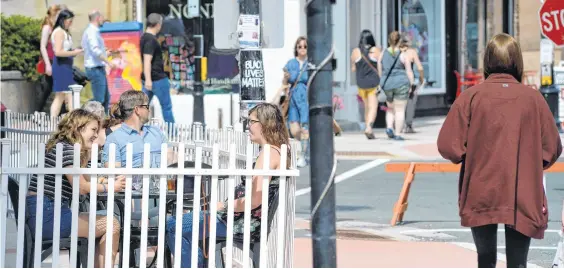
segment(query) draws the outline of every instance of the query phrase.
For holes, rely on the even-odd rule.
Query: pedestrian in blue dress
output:
[[[285,72],[289,74],[288,82],[290,86],[290,99],[288,111],[288,119],[290,132],[293,138],[300,141],[302,149],[300,154],[298,155],[297,164],[299,167],[303,167],[307,165],[306,158],[307,147],[309,138],[309,111],[307,87],[308,76],[307,67],[307,39],[304,37],[299,37],[295,44],[294,55],[295,57],[288,61],[284,68]]]
[[[55,97],[51,105],[50,111],[50,115],[54,117],[59,115],[62,103],[66,102],[68,111],[72,111],[72,94],[69,89],[69,85],[78,84],[74,81],[73,74],[73,61],[74,57],[82,53],[84,49],[80,48],[72,48],[73,44],[69,29],[73,22],[74,14],[72,11],[65,9],[60,11],[55,24],[51,37],[51,41],[53,45],[55,57],[54,57],[52,66],[53,88],[53,92],[55,92]]]

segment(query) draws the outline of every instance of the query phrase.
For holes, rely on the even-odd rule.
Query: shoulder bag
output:
[[[383,103],[386,102],[387,98],[384,92],[381,87],[378,86],[377,89],[377,99],[379,103]],[[377,68],[372,65],[372,64],[362,52],[361,50],[361,55],[363,59],[367,64],[368,66],[372,68],[373,71],[377,74],[378,74],[378,72]],[[358,49],[360,50],[360,48]],[[389,76],[389,73],[388,74]]]
[[[297,77],[295,82],[291,88],[289,88],[288,93],[284,100],[280,105],[280,107],[282,114],[285,117],[283,118],[287,118],[288,114],[289,106],[290,105],[292,89],[293,89],[296,87],[300,80],[303,73],[307,66],[307,63],[304,63],[304,65],[301,69]]]

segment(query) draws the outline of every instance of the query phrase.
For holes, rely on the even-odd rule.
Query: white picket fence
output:
[[[10,155],[13,163],[16,164],[20,161],[19,153],[21,144],[26,142],[30,151],[35,152],[39,143],[46,143],[50,136],[56,129],[62,117],[51,117],[44,113],[29,114],[12,112],[11,110],[6,110],[5,115],[5,126],[1,127],[0,130],[6,133],[6,137],[12,144],[12,151]],[[196,141],[201,141],[204,146],[211,147],[217,143],[222,151],[229,151],[230,144],[235,143],[238,156],[245,156],[248,142],[249,144],[248,133],[237,131],[232,127],[228,127],[225,129],[210,129],[197,122],[190,125],[186,124],[168,124],[153,118],[148,124],[159,127],[165,134],[170,144],[186,143]],[[32,167],[38,164],[37,155],[29,155],[27,162],[28,166]],[[258,154],[258,145],[254,145],[254,152]],[[297,146],[297,142],[292,144]]]
[[[26,143],[19,146],[19,161],[16,166],[11,157],[2,159],[2,177],[0,199],[0,267],[5,267],[7,258],[6,241],[16,241],[16,267],[21,267],[27,264],[24,258],[25,249],[29,249],[24,240],[27,187],[19,187],[18,217],[17,235],[6,233],[6,219],[9,200],[8,193],[8,178],[10,174],[17,177],[20,186],[28,186],[31,174],[38,174],[38,195],[37,212],[41,215],[43,204],[44,174],[56,174],[55,205],[61,205],[61,190],[63,175],[71,175],[75,180],[81,175],[90,175],[95,178],[101,175],[108,176],[107,212],[114,212],[114,184],[116,175],[125,175],[127,179],[124,202],[125,208],[123,217],[122,240],[123,268],[131,267],[129,263],[131,231],[132,180],[134,175],[143,175],[142,201],[148,205],[151,182],[158,184],[158,196],[160,201],[165,201],[167,196],[167,181],[169,176],[177,176],[182,179],[184,175],[194,175],[193,223],[199,223],[201,183],[206,177],[211,177],[209,203],[210,219],[214,220],[217,213],[217,202],[227,200],[228,210],[227,234],[233,234],[233,221],[234,187],[244,178],[246,184],[245,193],[250,196],[253,176],[263,176],[262,189],[267,190],[269,185],[268,177],[279,176],[278,203],[274,215],[269,216],[268,199],[268,191],[262,192],[262,212],[260,238],[260,267],[292,267],[295,205],[295,177],[299,176],[299,171],[294,167],[295,155],[293,151],[290,169],[286,169],[286,158],[282,158],[279,170],[272,170],[267,166],[253,168],[253,161],[257,152],[251,143],[246,144],[245,154],[241,154],[240,145],[233,143],[226,146],[215,143],[210,147],[200,140],[192,143],[172,142],[178,157],[178,168],[149,168],[149,146],[145,145],[144,168],[131,168],[132,158],[132,144],[128,145],[126,168],[79,168],[80,154],[79,145],[75,145],[74,168],[62,168],[62,145],[57,145],[57,168],[44,168],[45,146],[42,142],[30,147]],[[223,254],[225,258],[225,267],[250,267],[250,225],[251,199],[245,199],[244,228],[244,240],[235,246],[233,236],[227,236],[224,252],[216,252],[216,226],[214,221],[210,221],[209,234],[209,268],[216,267],[216,258]],[[96,187],[91,187],[90,192],[89,228],[87,262],[81,266],[90,268],[94,266],[95,227],[97,192]],[[77,260],[79,189],[79,184],[73,184],[72,225],[70,253],[70,265],[74,266]],[[166,203],[159,203],[157,267],[162,268],[165,264],[165,239]],[[148,222],[148,207],[142,207],[140,265],[144,269],[147,258]],[[53,244],[52,267],[62,266],[59,248],[60,244],[60,211],[56,206]],[[183,187],[184,181],[178,181],[175,200],[177,204],[175,213],[177,231],[181,231],[181,216],[185,213]],[[106,267],[113,267],[112,254],[112,221],[107,226]],[[174,268],[180,268],[181,233],[177,232],[175,240]],[[41,267],[41,252],[42,242],[35,240],[34,266]],[[2,144],[2,156],[11,156],[13,142],[4,140]],[[166,151],[170,145],[162,144],[161,167],[166,167],[167,159]],[[191,250],[192,256],[192,267],[196,266],[198,244],[194,243]],[[92,150],[91,163],[98,163],[98,148],[95,144]],[[36,155],[37,167],[28,167],[29,155]],[[41,238],[43,221],[37,221],[36,238]],[[195,160],[195,168],[184,168],[183,160]],[[265,164],[269,164],[270,148],[267,144],[263,149],[265,153]],[[110,165],[115,159],[115,145],[110,145]],[[198,225],[194,225],[192,242],[198,242]],[[201,169],[202,165],[211,159],[211,169]],[[225,133],[219,131],[210,136],[221,136]],[[282,145],[282,152],[287,151],[287,145]],[[269,226],[268,222],[270,216],[273,221]],[[237,140],[230,137],[227,141]]]

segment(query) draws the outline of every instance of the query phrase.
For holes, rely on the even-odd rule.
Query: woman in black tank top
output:
[[[380,49],[376,47],[375,41],[372,33],[368,30],[363,30],[360,36],[359,46],[352,51],[351,62],[352,72],[356,72],[356,81],[358,88],[358,94],[363,100],[365,112],[364,114],[365,120],[365,134],[368,139],[374,139],[372,128],[373,123],[376,118],[378,102],[376,96],[378,86],[380,82],[380,78],[377,70],[378,62],[377,60],[380,54]]]

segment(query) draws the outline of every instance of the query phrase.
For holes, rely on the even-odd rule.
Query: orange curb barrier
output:
[[[460,164],[455,164],[443,162],[425,163],[412,162],[410,163],[390,163],[386,164],[386,172],[405,172],[404,182],[398,200],[394,205],[392,218],[390,224],[393,226],[402,221],[404,214],[407,210],[408,204],[407,199],[408,201],[409,192],[416,173],[460,173]],[[564,162],[558,162],[543,172],[564,173]]]

